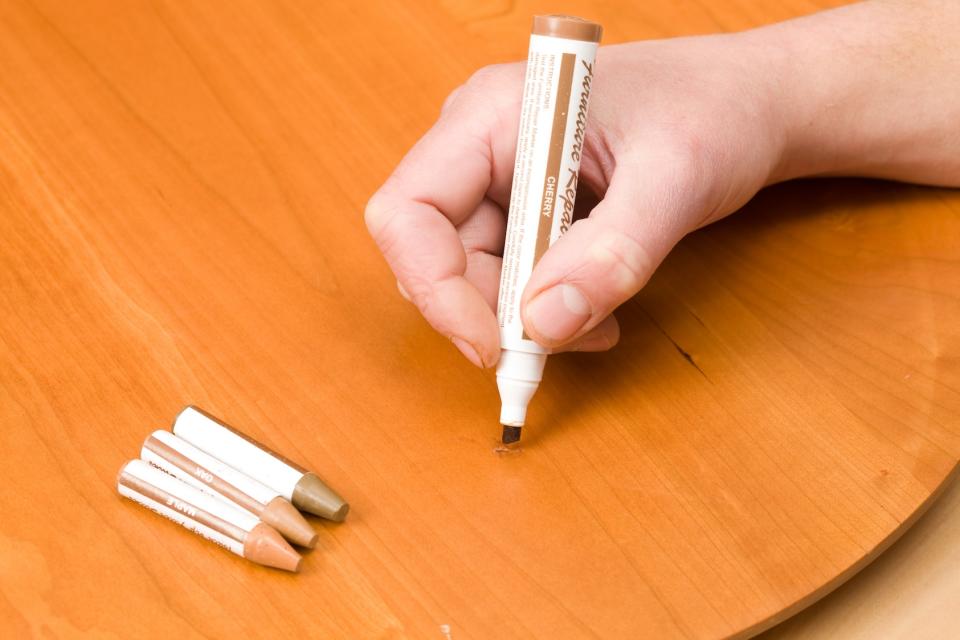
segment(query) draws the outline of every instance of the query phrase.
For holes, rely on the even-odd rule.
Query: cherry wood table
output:
[[[531,14],[564,11],[591,16],[606,25],[605,42],[747,28],[837,3],[804,0],[511,2],[424,0],[407,2],[8,0],[0,3],[0,310],[0,629],[4,637],[632,638],[715,638],[756,633],[815,601],[862,568],[904,532],[946,484],[960,458],[960,192],[856,180],[804,181],[768,189],[734,217],[685,239],[639,296],[620,311],[624,340],[611,354],[562,355],[551,360],[519,452],[497,453],[498,400],[492,373],[475,370],[404,301],[363,227],[364,201],[434,118],[445,95],[482,64],[524,58]],[[296,576],[254,566],[116,496],[115,474],[151,430],[165,427],[187,403],[198,404],[318,472],[353,503],[349,519],[339,526],[315,519],[321,542]]]
[[[759,636],[757,640],[821,640],[839,638],[846,640],[875,640],[879,638],[907,638],[911,640],[942,640],[956,636],[956,613],[960,607],[960,478],[955,476],[929,510],[893,545],[871,564],[829,595]]]

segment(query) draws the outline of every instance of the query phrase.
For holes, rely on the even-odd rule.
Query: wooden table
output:
[[[551,361],[519,453],[496,454],[498,398],[491,373],[474,370],[401,299],[364,229],[361,211],[368,196],[436,115],[443,97],[481,64],[524,57],[530,14],[559,10],[587,14],[605,23],[607,42],[743,28],[834,4],[808,1],[697,2],[407,2],[8,0],[0,6],[0,412],[3,426],[0,502],[0,626],[5,636],[426,638],[719,637],[757,632],[814,601],[863,567],[906,529],[942,488],[960,458],[960,193],[865,181],[799,182],[765,191],[741,213],[683,241],[643,293],[622,309],[623,343],[611,354],[558,356]],[[344,525],[316,521],[322,540],[298,576],[255,567],[116,496],[114,475],[152,429],[163,428],[186,403],[197,403],[318,471],[354,504]]]
[[[826,597],[759,636],[757,640],[820,640],[838,638],[845,640],[875,640],[879,638],[908,638],[912,640],[941,640],[956,636],[956,613],[960,606],[960,479],[956,476],[928,511],[889,549],[862,571]]]

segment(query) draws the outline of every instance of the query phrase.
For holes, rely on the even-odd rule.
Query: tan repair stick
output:
[[[168,519],[248,560],[262,565],[294,572],[298,571],[301,557],[282,537],[278,532],[248,512],[193,487],[142,460],[133,460],[124,465],[117,478],[117,487],[120,494]]]
[[[274,528],[289,541],[302,547],[313,548],[316,544],[318,535],[295,507],[276,491],[223,463],[193,446],[170,432],[159,430],[147,437],[141,449],[141,459],[199,489],[229,502],[249,512]]]

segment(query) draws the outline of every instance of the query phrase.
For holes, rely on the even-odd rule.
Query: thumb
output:
[[[575,340],[603,321],[613,310],[640,290],[669,251],[690,228],[683,211],[683,194],[675,189],[655,194],[642,176],[654,176],[620,167],[603,199],[586,219],[576,222],[543,256],[534,269],[523,295],[522,312],[524,327],[529,335],[544,346],[557,347]]]

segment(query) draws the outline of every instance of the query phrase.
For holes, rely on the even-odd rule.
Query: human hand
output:
[[[659,263],[684,235],[737,209],[766,184],[796,176],[845,173],[949,184],[960,181],[960,170],[949,134],[957,107],[937,85],[954,63],[943,8],[908,2],[866,3],[748,32],[632,43],[599,49],[579,184],[578,206],[594,197],[600,202],[547,251],[535,268],[523,294],[521,313],[528,336],[555,350],[605,350],[617,342],[620,330],[611,312],[641,289]],[[477,366],[492,366],[501,353],[495,311],[525,67],[519,63],[484,68],[448,98],[437,123],[414,147],[368,203],[365,221],[398,280],[398,286],[437,331],[448,337]],[[924,112],[912,104],[919,100],[931,107]],[[930,53],[930,43],[941,43],[939,54]]]
[[[669,250],[688,232],[736,209],[766,183],[778,161],[778,132],[769,108],[768,84],[762,80],[762,53],[738,44],[736,36],[710,36],[605,47],[600,49],[581,171],[579,202],[595,194],[600,203],[547,251],[532,274],[523,296],[522,313],[528,335],[555,350],[605,350],[617,342],[620,330],[611,312],[640,289]],[[398,285],[436,330],[447,336],[477,366],[492,366],[499,357],[499,336],[495,312],[525,65],[519,63],[483,68],[447,99],[438,122],[412,149],[366,207],[367,226],[398,279]]]

